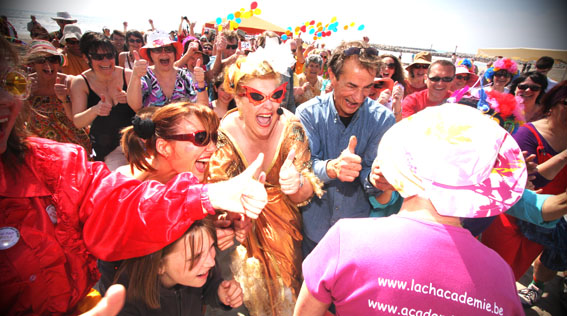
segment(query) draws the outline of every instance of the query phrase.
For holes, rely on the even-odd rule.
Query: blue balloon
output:
[[[292,31],[292,28],[290,27],[288,27],[287,30]]]
[[[236,23],[240,24],[241,22],[241,18],[236,18],[235,21]]]
[[[322,33],[320,32],[318,32],[317,35],[319,37],[321,37]]]
[[[221,24],[222,22],[222,20],[219,16],[216,20],[216,24]]]
[[[309,34],[314,34],[315,33],[315,29],[313,28],[309,30]]]
[[[281,39],[285,41],[286,39],[287,41],[287,37],[288,38],[286,34],[283,34],[281,37]]]
[[[232,13],[228,14],[227,19],[228,20],[233,20],[234,19],[234,15],[235,14]]]
[[[361,31],[366,27],[362,24],[360,26],[359,24],[358,30]]]

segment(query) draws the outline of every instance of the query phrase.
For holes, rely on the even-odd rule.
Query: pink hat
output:
[[[465,66],[457,66],[456,69],[455,75],[464,74],[468,74],[470,78],[469,79],[467,82],[467,85],[471,87],[473,87],[477,81],[478,80],[478,76],[473,72],[472,72]]]
[[[140,56],[144,59],[149,60],[148,49],[162,47],[172,45],[175,47],[176,53],[175,60],[179,60],[183,53],[183,47],[181,43],[177,41],[172,40],[167,33],[160,31],[155,31],[148,34],[147,39],[147,43],[141,48],[139,52]]]
[[[429,107],[396,124],[388,130],[380,142],[378,152],[378,162],[385,177],[403,197],[418,196],[429,199],[440,215],[470,218],[495,216],[505,211],[517,202],[522,195],[527,181],[526,165],[521,150],[510,134],[488,117],[476,109],[465,105],[455,104],[446,104],[441,106]]]

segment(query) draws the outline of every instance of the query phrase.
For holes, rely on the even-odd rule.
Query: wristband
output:
[[[194,83],[193,85],[194,89],[198,92],[202,92],[206,90],[206,84],[201,88],[198,87],[198,83]]]
[[[208,184],[207,186],[206,184],[202,186],[202,190],[200,196],[202,206],[207,212],[207,213],[211,215],[215,215],[215,210],[212,205],[209,198],[208,189]]]

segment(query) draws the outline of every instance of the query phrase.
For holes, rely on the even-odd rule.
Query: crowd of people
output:
[[[61,28],[49,34],[33,17],[28,27],[33,41],[23,45],[0,38],[0,257],[0,314],[170,315],[186,313],[212,315],[377,315],[387,311],[404,315],[523,315],[523,306],[536,305],[549,281],[567,266],[567,81],[555,82],[546,76],[554,61],[545,55],[535,64],[536,70],[521,72],[513,59],[498,58],[481,70],[469,59],[433,59],[430,52],[420,52],[405,68],[397,56],[380,53],[369,39],[342,43],[332,50],[297,38],[285,40],[272,31],[252,35],[230,30],[194,32],[195,23],[182,16],[178,32],[166,33],[152,24],[149,31],[127,29],[82,32],[79,22],[65,11],[53,17]],[[534,263],[533,281],[518,293],[514,284]]]

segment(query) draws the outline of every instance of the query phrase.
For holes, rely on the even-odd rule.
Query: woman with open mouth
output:
[[[120,166],[127,163],[119,145],[120,139],[120,130],[125,127],[131,125],[131,120],[135,113],[127,103],[126,96],[127,84],[132,72],[121,67],[115,65],[116,49],[110,40],[99,33],[90,32],[84,34],[80,41],[80,45],[83,55],[87,57],[90,69],[75,77],[71,84],[71,97],[73,117],[73,122],[77,128],[83,128],[90,125],[90,136],[95,160],[105,162],[111,171]]]
[[[510,84],[510,92],[523,100],[526,122],[532,122],[544,117],[546,113],[543,113],[540,105],[540,101],[543,96],[548,84],[546,76],[536,71],[523,73]]]
[[[128,102],[135,111],[147,106],[163,106],[177,100],[208,105],[208,98],[202,61],[196,60],[193,71],[194,78],[188,69],[175,67],[175,63],[182,57],[183,47],[181,43],[171,40],[168,34],[157,31],[148,34],[148,41],[145,46],[140,49],[139,54],[134,52],[135,60],[133,74],[128,87]]]
[[[488,83],[488,87],[483,87],[484,90],[487,91],[495,90],[502,93],[507,93],[510,91],[506,86],[519,75],[519,71],[516,62],[508,58],[501,58],[494,62],[492,67],[487,69],[484,74],[484,84]],[[473,95],[477,96],[475,92]]]
[[[297,106],[321,94],[321,89],[323,82],[323,78],[319,74],[323,67],[323,59],[317,54],[311,54],[306,59],[303,73],[298,76],[298,85],[294,89],[294,98]]]
[[[298,207],[309,202],[314,193],[321,194],[321,184],[312,171],[310,161],[311,154],[306,134],[298,118],[290,112],[280,107],[286,91],[286,83],[281,84],[280,77],[294,61],[293,58],[284,59],[292,56],[284,46],[273,49],[267,46],[245,56],[241,56],[225,73],[224,90],[234,94],[237,108],[230,111],[222,119],[219,134],[218,150],[213,154],[209,163],[209,182],[220,181],[238,176],[260,153],[266,157],[262,169],[267,174],[265,186],[268,193],[268,202],[259,218],[253,222],[253,228],[247,236],[243,243],[247,251],[247,256],[256,258],[261,268],[261,275],[253,276],[259,280],[253,284],[242,284],[245,292],[245,304],[252,315],[290,315],[293,310],[293,303],[299,291],[301,278],[301,216]],[[247,270],[244,262],[241,270]],[[237,272],[235,279],[242,277]]]
[[[25,58],[25,63],[33,72],[29,77],[31,83],[31,94],[28,100],[32,109],[29,122],[26,126],[31,133],[41,137],[63,142],[75,143],[84,147],[87,152],[91,152],[91,143],[87,132],[82,128],[76,128],[73,123],[71,103],[69,98],[71,77],[58,72],[63,62],[63,57],[49,41],[38,40],[32,42]]]

